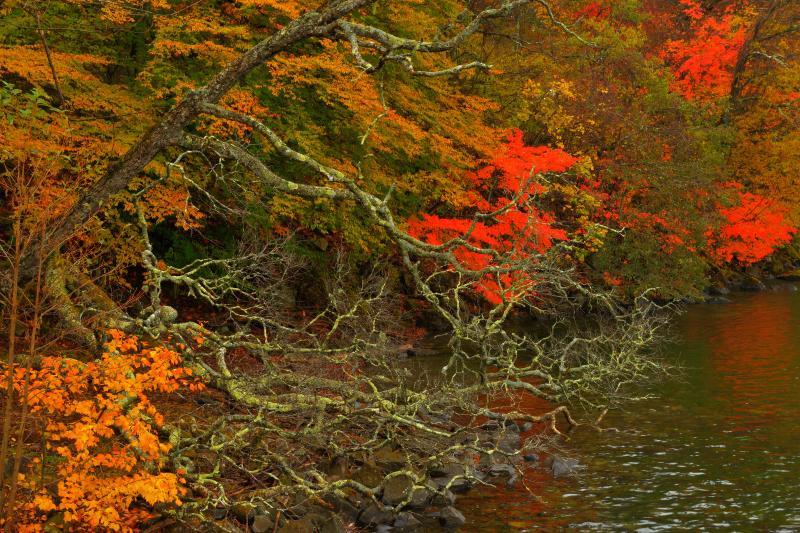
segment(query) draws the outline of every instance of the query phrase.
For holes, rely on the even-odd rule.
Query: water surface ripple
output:
[[[539,497],[526,493],[521,486],[508,490],[478,489],[459,502],[469,519],[468,531],[800,531],[800,320],[800,294],[782,287],[775,292],[737,295],[731,304],[694,306],[677,322],[676,333],[680,340],[667,347],[667,356],[684,368],[680,376],[652,386],[658,398],[633,404],[607,417],[606,424],[623,430],[617,434],[580,431],[564,450],[589,467],[576,478],[556,480],[534,468],[525,479]]]

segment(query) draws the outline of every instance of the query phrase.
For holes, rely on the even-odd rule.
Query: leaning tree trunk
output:
[[[203,106],[216,103],[244,76],[281,51],[306,38],[324,35],[332,30],[332,25],[340,18],[376,0],[347,0],[329,2],[319,10],[304,14],[273,35],[257,44],[228,65],[204,87],[190,93],[166,114],[162,120],[152,127],[128,150],[120,161],[102,178],[82,195],[49,238],[39,243],[36,248],[44,247],[47,252],[56,250],[93,216],[98,213],[110,198],[126,189],[130,180],[142,171],[149,162],[163,149],[178,142],[185,127],[199,115]],[[23,277],[30,278],[35,274],[36,249],[26,257],[22,271]]]

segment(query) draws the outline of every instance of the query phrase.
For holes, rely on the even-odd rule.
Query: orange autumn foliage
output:
[[[113,330],[100,360],[87,362],[65,357],[43,357],[39,368],[31,370],[30,382],[26,399],[32,414],[40,416],[45,426],[46,446],[41,457],[34,460],[31,472],[20,481],[27,490],[28,499],[21,509],[24,519],[21,529],[25,531],[40,531],[48,513],[63,512],[64,523],[74,531],[137,531],[137,525],[151,516],[147,508],[160,504],[179,505],[185,489],[179,473],[163,471],[165,455],[171,446],[159,440],[158,430],[164,423],[163,417],[147,396],[153,392],[171,393],[184,386],[195,390],[203,385],[193,379],[191,370],[182,366],[180,354],[165,347],[150,347],[136,337]],[[16,367],[14,380],[17,391],[22,396],[25,369]],[[51,482],[40,486],[38,478]]]

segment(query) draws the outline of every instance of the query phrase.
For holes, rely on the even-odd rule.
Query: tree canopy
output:
[[[468,433],[483,424],[537,423],[560,436],[557,416],[577,425],[566,405],[577,402],[603,411],[623,401],[628,384],[662,368],[651,354],[668,302],[701,298],[708,287],[742,277],[786,274],[797,259],[800,80],[800,6],[790,0],[402,0],[230,0],[199,2],[176,0],[7,0],[0,4],[0,248],[7,272],[1,285],[5,343],[2,459],[14,467],[0,475],[0,509],[21,511],[6,527],[42,528],[56,517],[69,527],[135,531],[162,515],[185,525],[253,519],[216,515],[240,502],[302,520],[297,494],[318,502],[373,502],[383,511],[411,506],[412,497],[387,502],[387,486],[399,476],[428,491],[426,473],[447,459],[518,454]],[[425,385],[397,360],[396,351],[423,330],[448,332],[442,376]],[[326,472],[306,461],[345,462],[362,472],[388,449],[400,455],[376,479]],[[549,323],[550,333],[517,333],[506,322],[524,315]],[[525,394],[549,402],[547,409],[523,409]]]

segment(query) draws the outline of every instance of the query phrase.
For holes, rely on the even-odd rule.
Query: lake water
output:
[[[628,405],[623,411],[609,413],[603,424],[619,428],[621,433],[601,433],[581,428],[564,447],[565,454],[578,459],[588,468],[574,477],[555,480],[541,468],[532,468],[524,479],[532,494],[519,483],[513,490],[480,488],[459,499],[458,506],[468,517],[467,532],[525,531],[800,531],[800,293],[787,291],[790,286],[779,286],[775,292],[732,295],[732,304],[692,306],[678,321],[674,332],[678,340],[667,347],[667,357],[683,368],[679,376],[651,385],[656,398]]]

